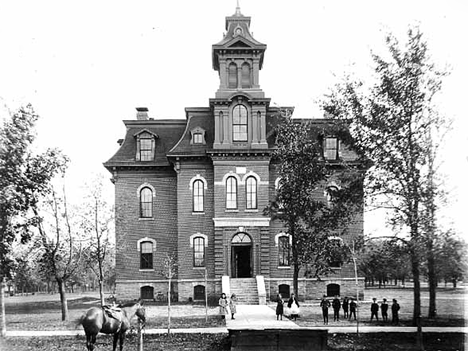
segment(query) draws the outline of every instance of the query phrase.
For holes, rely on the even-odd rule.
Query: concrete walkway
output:
[[[272,329],[296,329],[300,327],[288,318],[283,316],[283,320],[277,320],[275,311],[267,306],[265,305],[237,305],[237,312],[233,321],[230,317],[226,315],[226,323],[227,329],[234,329],[238,330],[243,329],[257,330]]]

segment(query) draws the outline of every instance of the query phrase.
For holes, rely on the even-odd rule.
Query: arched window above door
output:
[[[245,233],[237,233],[232,239],[231,243],[234,244],[251,244],[252,242],[252,241],[249,235]]]

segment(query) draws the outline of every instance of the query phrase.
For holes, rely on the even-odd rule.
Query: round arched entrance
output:
[[[252,240],[250,236],[246,233],[241,232],[234,235],[231,241],[231,263],[232,271],[231,273],[233,278],[243,278],[252,277]]]

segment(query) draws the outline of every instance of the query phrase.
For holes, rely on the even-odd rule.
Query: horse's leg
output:
[[[119,333],[114,333],[113,336],[113,351],[115,351],[117,346],[117,342],[119,337]]]
[[[90,351],[93,351],[94,349],[94,345],[96,342],[96,340],[97,334],[92,334],[91,337],[91,347]]]
[[[88,351],[92,351],[91,346],[91,336],[87,331],[86,334],[86,346]]]
[[[125,338],[125,331],[121,331],[119,334],[120,341],[119,345],[120,343],[120,351],[124,350],[123,349],[123,345]]]

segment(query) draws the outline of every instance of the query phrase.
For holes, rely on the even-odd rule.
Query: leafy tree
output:
[[[398,228],[406,227],[408,234],[407,244],[411,259],[412,274],[414,282],[414,299],[413,322],[418,325],[421,309],[420,284],[420,270],[425,243],[424,238],[422,209],[424,205],[424,183],[427,170],[427,132],[434,116],[433,97],[441,88],[441,80],[445,73],[436,70],[428,55],[427,46],[419,29],[408,29],[408,36],[404,49],[400,46],[397,39],[391,34],[386,37],[388,54],[384,56],[373,54],[376,79],[375,84],[365,91],[363,83],[345,79],[344,83],[337,85],[323,103],[324,108],[332,117],[350,122],[350,130],[355,142],[355,148],[359,150],[373,162],[374,168],[368,175],[368,183],[366,188],[375,205],[392,211],[391,223]],[[417,342],[422,345],[421,336]]]
[[[457,285],[457,281],[468,277],[468,244],[463,240],[449,231],[441,235],[441,243],[439,252],[435,256],[437,271],[437,278],[443,279],[446,283],[450,281],[455,289]]]
[[[10,277],[13,262],[10,255],[12,243],[18,233],[22,242],[27,242],[30,238],[30,232],[23,229],[32,223],[20,220],[20,215],[26,214],[31,207],[35,205],[40,197],[49,192],[49,183],[56,173],[65,167],[67,160],[57,149],[49,149],[41,154],[35,156],[32,152],[32,146],[35,138],[34,127],[39,117],[30,104],[17,110],[0,128],[0,283],[4,282],[5,277]],[[3,336],[6,331],[5,317],[3,312],[0,319],[1,335]],[[0,306],[4,306],[3,289],[0,289]]]
[[[281,121],[276,128],[277,140],[277,148],[272,156],[280,177],[276,199],[265,209],[265,213],[283,222],[287,233],[291,236],[291,243],[293,274],[293,290],[298,293],[298,278],[301,267],[307,267],[306,273],[318,277],[332,271],[330,256],[332,250],[335,255],[339,248],[343,254],[342,247],[338,248],[333,238],[339,236],[345,232],[350,221],[356,213],[362,210],[362,181],[363,177],[362,164],[346,164],[342,162],[331,164],[324,159],[320,136],[314,135],[313,126],[309,123],[303,123],[293,120],[287,111],[283,111]],[[335,135],[345,134],[346,128],[341,125],[329,125]],[[338,186],[326,189],[327,183],[333,180]],[[328,201],[324,195],[324,191],[328,192]]]

